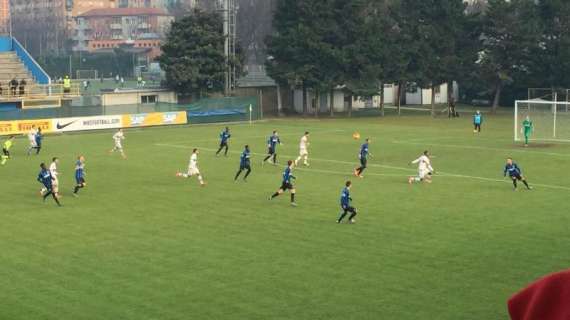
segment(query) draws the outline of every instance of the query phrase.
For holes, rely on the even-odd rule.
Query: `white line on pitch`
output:
[[[464,178],[491,182],[510,183],[510,181],[498,179],[475,176],[464,175],[449,173],[438,171],[440,173],[436,176],[445,177]],[[417,170],[409,168],[392,166],[387,165],[373,164],[369,164],[370,167],[376,167],[399,170],[411,172],[416,172]],[[554,185],[534,183],[531,185],[540,187],[554,189],[570,191],[570,187]],[[312,161],[323,162],[327,162],[343,164],[356,164],[353,162],[346,161],[327,159],[311,158]],[[194,147],[185,146],[181,145],[163,144],[154,144],[157,146],[185,149],[191,149]],[[206,148],[200,148],[198,149],[209,151],[216,151],[216,149]],[[367,171],[367,175],[381,175],[379,174],[374,174]],[[240,153],[242,152],[236,151],[229,151],[232,153]],[[261,153],[251,153],[257,155],[266,155]],[[316,171],[317,170],[311,168],[306,170]],[[286,155],[282,155],[286,157],[290,157],[292,156]],[[322,172],[325,173],[335,173],[333,172]]]
[[[444,144],[425,142],[425,143],[406,141],[392,141],[392,143],[397,144],[419,145],[424,146],[432,146],[448,148],[468,149],[485,150],[489,150],[507,152],[513,152],[530,153],[547,155],[554,156],[566,157],[570,157],[570,154],[555,153],[530,150],[526,149],[522,150],[512,149],[505,149],[489,147],[477,146],[458,145]]]

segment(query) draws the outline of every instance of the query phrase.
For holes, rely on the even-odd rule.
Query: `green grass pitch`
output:
[[[288,119],[230,125],[233,135],[229,158],[213,156],[223,124],[128,130],[124,144],[128,160],[107,153],[113,144],[111,131],[46,137],[41,155],[26,157],[27,139],[18,139],[13,148],[13,157],[0,171],[1,219],[0,252],[0,319],[424,319],[507,319],[506,300],[513,293],[541,275],[569,267],[570,224],[569,177],[570,145],[544,145],[526,148],[512,144],[512,117],[488,117],[480,135],[473,135],[470,118],[433,120],[425,116],[328,120]],[[298,140],[306,129],[311,132],[310,167],[295,170],[298,208],[290,207],[288,194],[268,202],[267,197],[279,187],[284,162],[298,154]],[[47,162],[58,155],[63,207],[58,209],[50,198],[44,205],[38,195],[40,185],[35,180],[41,160]],[[415,174],[417,168],[407,165],[426,148],[434,154],[433,165],[438,172],[432,185],[407,185],[407,176]],[[346,179],[353,179],[352,197],[360,212],[355,225],[336,225],[340,192]],[[352,140],[354,130],[371,139],[373,157],[362,181],[351,176],[361,141]],[[506,156],[513,156],[535,189],[514,191],[502,174]],[[281,166],[260,165],[267,135],[277,128],[285,145],[278,149]],[[201,189],[196,179],[177,179],[174,172],[186,169],[192,147],[202,148],[198,163],[208,185]],[[245,143],[251,144],[253,170],[248,183],[232,181]],[[88,187],[80,191],[80,198],[72,198],[74,158],[85,154]]]

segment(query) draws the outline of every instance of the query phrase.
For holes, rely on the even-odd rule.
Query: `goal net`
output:
[[[529,136],[529,141],[570,142],[570,111],[569,113],[570,102],[564,101],[551,101],[540,99],[532,100],[518,100],[515,102],[514,123],[514,141],[524,141],[525,130],[522,123],[527,119],[533,124]]]
[[[98,70],[94,70],[92,69],[90,70],[77,70],[76,73],[76,79],[98,79]]]

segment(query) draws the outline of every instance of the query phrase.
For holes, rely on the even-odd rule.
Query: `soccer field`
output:
[[[507,319],[506,299],[533,279],[570,266],[569,145],[558,144],[524,147],[512,143],[512,116],[487,117],[481,135],[473,135],[470,117],[455,119],[432,119],[426,116],[323,120],[305,119],[268,120],[252,124],[231,124],[230,157],[214,157],[222,124],[127,130],[124,144],[128,159],[107,152],[113,147],[112,131],[46,137],[41,155],[26,157],[27,139],[16,139],[12,158],[0,171],[1,216],[0,251],[0,319],[401,319]],[[288,193],[269,202],[266,198],[280,186],[285,161],[297,157],[299,140],[305,130],[310,131],[310,168],[295,168],[298,207],[290,207]],[[63,207],[59,208],[50,199],[44,204],[38,194],[41,185],[35,181],[41,161],[48,163],[52,156],[58,156]],[[417,167],[407,165],[427,148],[434,155],[433,166],[437,171],[432,184],[407,185],[407,176],[416,174]],[[354,181],[351,194],[359,211],[356,224],[336,224],[341,189],[348,178]],[[535,190],[513,192],[512,184],[502,176],[505,160],[512,155]],[[371,139],[370,150],[373,155],[363,180],[352,176],[361,142],[351,138],[354,130]],[[199,166],[208,185],[202,189],[195,178],[175,178],[176,171],[185,170],[193,147],[200,147]],[[278,148],[280,165],[260,165],[271,130],[278,129],[284,145]],[[247,183],[232,181],[245,143],[251,145],[253,171]],[[80,153],[86,157],[86,186],[77,199],[71,196],[74,180],[74,160]]]

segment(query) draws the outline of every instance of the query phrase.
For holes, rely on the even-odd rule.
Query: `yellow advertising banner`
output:
[[[36,120],[24,120],[4,121],[0,121],[0,135],[15,135],[28,133],[34,125],[37,128],[41,128],[44,133],[48,133],[53,131],[52,123],[52,119],[40,119]]]
[[[163,112],[151,113],[139,114],[123,115],[123,127],[128,128],[138,127],[166,125],[187,124],[187,116],[185,111],[181,112]]]

